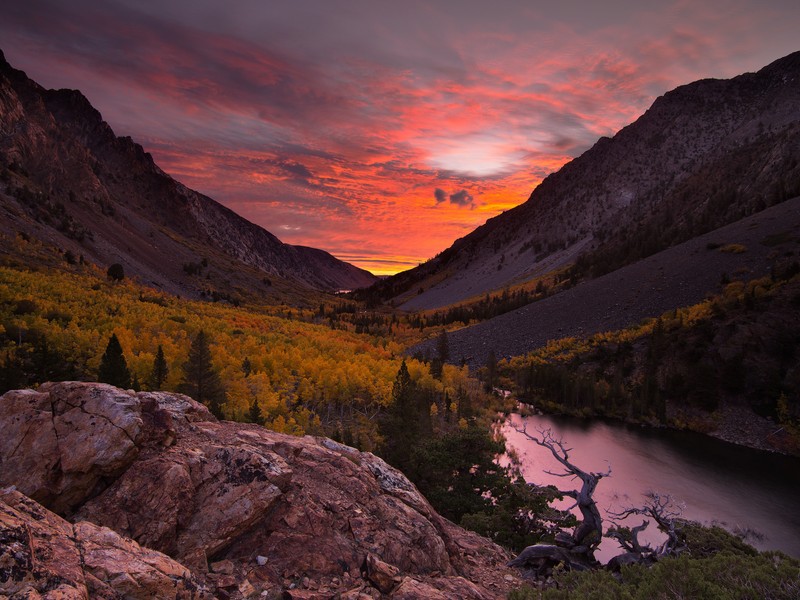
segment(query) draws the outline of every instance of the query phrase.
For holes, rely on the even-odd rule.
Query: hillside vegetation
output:
[[[774,268],[771,276],[745,282],[729,282],[722,293],[690,307],[677,309],[627,329],[598,334],[585,338],[563,338],[529,354],[503,361],[498,365],[499,385],[511,387],[521,399],[548,411],[578,415],[620,418],[630,421],[687,428],[757,447],[800,453],[800,368],[800,322],[796,319],[800,303],[800,263],[789,260]],[[758,438],[739,438],[728,431],[730,419],[744,421]]]
[[[344,437],[364,448],[374,449],[379,441],[376,415],[390,404],[392,385],[401,363],[401,346],[385,338],[362,335],[297,320],[304,313],[291,307],[239,308],[227,304],[184,300],[149,289],[129,280],[112,281],[94,267],[76,265],[71,272],[46,270],[34,271],[8,267],[0,267],[0,385],[3,391],[47,381],[69,379],[94,380],[110,335],[117,334],[132,376],[143,387],[147,387],[157,350],[161,345],[169,371],[161,389],[174,392],[180,385],[192,340],[201,329],[209,339],[214,364],[228,393],[223,408],[226,419],[245,420],[255,401],[272,429],[296,433],[310,432]],[[411,360],[407,364],[414,382],[435,396],[449,392],[454,398],[459,390],[473,392],[477,386],[464,368],[446,367],[440,380],[432,377],[424,364]]]

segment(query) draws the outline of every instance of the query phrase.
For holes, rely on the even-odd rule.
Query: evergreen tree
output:
[[[437,351],[439,360],[443,363],[447,362],[449,360],[450,356],[449,342],[446,330],[442,330],[437,340]]]
[[[417,387],[411,379],[405,360],[403,360],[396,377],[392,391],[392,404],[380,425],[381,433],[385,439],[384,446],[384,458],[395,467],[405,471],[409,470],[410,464],[411,450],[425,435],[430,433],[430,403],[425,393]]]
[[[128,389],[131,385],[131,375],[126,362],[122,348],[116,334],[112,334],[102,357],[98,373],[98,381],[110,384],[123,389]]]
[[[256,424],[264,426],[265,422],[265,419],[262,412],[257,400],[254,398],[249,410],[249,421]]]
[[[160,390],[169,373],[168,366],[164,355],[162,346],[159,344],[153,364],[152,370],[149,382],[149,386],[151,390]]]
[[[485,371],[485,387],[487,392],[491,392],[495,386],[497,375],[497,359],[494,350],[490,350],[486,360]]]
[[[22,363],[16,353],[8,350],[3,361],[0,365],[0,395],[10,390],[20,389],[26,386],[26,378]]]
[[[205,332],[201,330],[194,339],[190,348],[188,359],[183,366],[184,374],[184,381],[179,387],[179,391],[206,405],[217,418],[223,418],[222,405],[226,399],[226,394],[218,373],[213,366],[211,352]]]
[[[441,378],[444,365],[450,357],[449,344],[446,330],[443,330],[437,339],[436,349],[437,355],[431,363],[431,375],[437,378]]]
[[[249,377],[252,372],[252,366],[249,357],[245,357],[242,363],[241,368],[245,378]]]

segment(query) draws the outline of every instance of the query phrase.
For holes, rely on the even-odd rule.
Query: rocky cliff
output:
[[[66,250],[104,266],[120,262],[128,273],[138,275],[142,281],[174,293],[195,295],[209,287],[230,292],[234,286],[267,295],[273,286],[262,283],[277,277],[291,284],[322,290],[354,289],[376,281],[370,273],[338,260],[324,251],[285,244],[275,236],[205,196],[187,188],[164,173],[142,147],[129,138],[119,138],[80,92],[73,90],[46,90],[10,66],[0,52],[0,236],[0,250],[4,250],[18,233]]]
[[[501,548],[456,526],[439,516],[405,477],[378,458],[323,438],[286,436],[252,425],[217,421],[205,407],[182,395],[158,392],[136,393],[101,384],[67,382],[43,384],[38,390],[10,391],[0,398],[0,485],[17,487],[0,495],[0,593],[11,595],[28,588],[47,598],[117,597],[103,594],[108,589],[130,598],[251,597],[328,598],[501,598],[514,582],[514,575],[504,566],[508,556]]]

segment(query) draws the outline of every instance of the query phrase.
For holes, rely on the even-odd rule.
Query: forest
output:
[[[443,516],[490,538],[516,553],[532,546],[551,544],[582,524],[574,516],[550,506],[567,492],[528,484],[521,477],[513,455],[502,466],[496,459],[506,451],[498,426],[513,403],[492,393],[495,387],[513,389],[518,398],[549,411],[591,416],[599,415],[702,430],[704,419],[713,419],[713,409],[733,392],[749,399],[754,409],[773,416],[789,434],[786,449],[790,451],[800,429],[796,406],[789,401],[798,375],[792,368],[798,333],[790,316],[800,302],[796,264],[774,270],[771,276],[750,282],[730,281],[722,294],[622,331],[554,342],[534,354],[494,364],[477,379],[464,367],[451,365],[444,319],[434,318],[420,329],[412,316],[377,310],[368,312],[352,299],[322,300],[315,309],[292,306],[234,306],[223,301],[193,301],[164,294],[135,282],[113,267],[106,271],[66,256],[63,266],[31,270],[11,265],[0,267],[0,391],[58,379],[99,380],[134,389],[179,391],[206,402],[219,418],[258,423],[284,433],[323,435],[378,454],[405,473]],[[758,597],[791,598],[796,589],[798,562],[778,553],[759,553],[725,531],[682,524],[686,552],[664,557],[651,567],[630,564],[615,575],[606,570],[551,570],[541,581],[547,586],[518,589],[509,598],[560,598],[592,592],[599,598],[644,598],[668,579],[686,589]],[[717,343],[721,335],[774,340],[755,355],[769,378],[731,377],[749,371],[746,358],[719,356]],[[424,359],[404,356],[408,343],[438,331],[435,355]],[[749,577],[747,582],[707,574],[734,567]]]

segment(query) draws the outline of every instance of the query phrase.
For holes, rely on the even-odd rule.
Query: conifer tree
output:
[[[188,359],[183,366],[184,374],[184,381],[179,387],[179,391],[206,405],[217,418],[223,418],[222,405],[226,399],[226,394],[218,373],[214,368],[210,349],[205,332],[201,330],[194,339],[190,348]]]
[[[252,372],[252,366],[249,357],[245,357],[242,363],[241,368],[245,378],[249,377]]]
[[[169,373],[168,367],[163,350],[162,345],[159,345],[154,360],[151,374],[149,382],[149,386],[151,390],[160,390]]]
[[[439,360],[443,363],[447,362],[449,360],[450,356],[449,342],[448,338],[447,331],[443,329],[439,336],[437,340],[437,351]]]
[[[403,360],[396,377],[392,391],[392,404],[383,419],[380,428],[385,440],[384,458],[392,465],[406,472],[410,466],[411,449],[420,442],[421,437],[430,429],[430,404],[426,402],[426,397],[423,391],[418,389],[411,379],[405,360]]]
[[[120,388],[127,389],[131,387],[131,375],[126,362],[122,348],[116,334],[112,334],[102,357],[98,373],[98,381],[110,384]]]
[[[265,423],[265,419],[258,403],[257,399],[254,398],[249,410],[249,414],[248,414],[250,422],[263,426]]]

